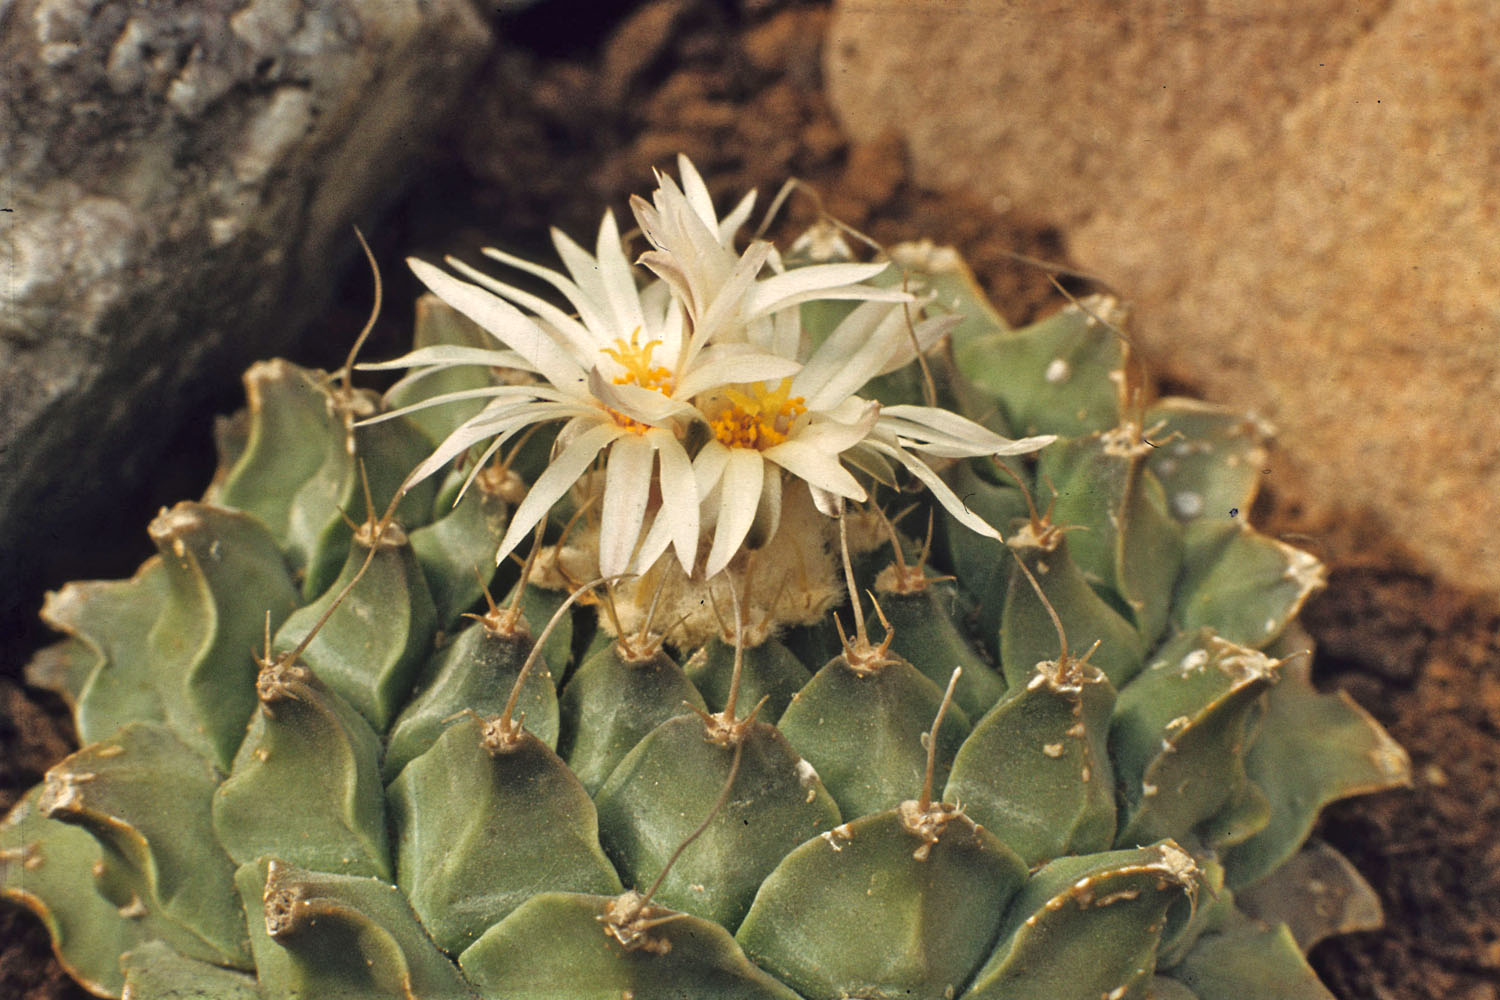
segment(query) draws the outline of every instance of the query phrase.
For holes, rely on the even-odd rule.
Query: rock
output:
[[[0,113],[0,226],[0,575],[24,561],[27,545],[62,532],[61,516],[123,489],[160,458],[160,440],[190,382],[207,371],[228,372],[283,348],[323,303],[343,261],[358,250],[350,226],[393,197],[489,46],[490,30],[467,0],[206,0],[144,4],[102,3],[98,0],[11,0],[0,3],[0,60],[7,78]]]
[[[918,180],[1056,219],[1066,230],[1072,259],[1134,300],[1134,331],[1153,365],[1214,399],[1255,410],[1274,421],[1299,499],[1325,513],[1370,511],[1396,539],[1453,582],[1500,592],[1500,432],[1500,186],[1500,61],[1493,57],[1500,7],[1486,0],[1396,0],[1375,6],[1344,0],[1323,4],[1198,2],[1145,8],[1106,4],[845,0],[838,4],[825,55],[828,92],[852,136],[868,141],[895,127],[905,138]]]

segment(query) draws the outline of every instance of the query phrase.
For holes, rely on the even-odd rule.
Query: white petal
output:
[[[601,281],[607,302],[613,315],[615,327],[625,339],[634,331],[644,330],[646,323],[632,269],[622,249],[620,234],[612,211],[607,211],[599,230],[596,252]]]
[[[913,361],[918,353],[925,353],[943,337],[949,333],[962,322],[963,317],[956,315],[942,315],[917,322],[910,330],[904,330],[905,334],[893,348],[891,355],[876,374],[881,375],[894,371]],[[897,312],[903,329],[906,324],[905,310]]]
[[[543,279],[563,294],[578,313],[584,326],[591,331],[607,331],[609,326],[602,304],[587,294],[578,285],[563,274],[492,247],[485,247],[481,252],[490,258]],[[603,334],[596,332],[592,337],[597,340]]]
[[[763,486],[750,536],[756,547],[762,547],[774,536],[779,526],[782,508],[782,476],[779,467],[766,460],[763,464]]]
[[[608,307],[608,298],[599,262],[563,231],[554,227],[550,231],[553,243],[566,269],[583,294],[593,304],[603,310],[604,318],[601,324],[588,323],[594,329],[607,329],[614,325]]]
[[[838,454],[864,441],[876,426],[881,406],[874,402],[867,402],[853,420],[847,421],[828,419],[813,420],[801,426],[794,426],[792,437],[829,454]]]
[[[530,367],[556,386],[580,385],[584,380],[584,372],[571,357],[534,322],[501,298],[477,286],[460,280],[423,261],[409,257],[408,264],[419,279],[449,305],[473,320],[508,347],[519,353]]]
[[[700,350],[706,340],[719,334],[721,329],[740,322],[746,315],[743,307],[747,297],[753,295],[753,289],[771,248],[770,244],[764,241],[754,241],[738,259],[726,278],[715,290],[713,299],[705,310],[698,311],[694,318],[696,322],[693,338],[694,346]],[[693,354],[690,348],[689,360]]]
[[[719,484],[729,459],[730,449],[715,439],[705,443],[693,461],[693,468],[696,486],[695,491],[700,498],[706,498]]]
[[[456,508],[463,499],[474,481],[490,460],[508,440],[509,435],[504,435],[493,440],[472,464],[453,502],[452,506]]]
[[[942,457],[965,457],[983,455],[1013,455],[1030,453],[1053,442],[1056,435],[1043,435],[1014,440],[1003,437],[962,416],[940,408],[900,404],[884,408],[881,413],[880,430],[896,433],[920,449]]]
[[[844,502],[842,497],[824,490],[819,489],[809,484],[809,490],[816,508],[824,515],[830,517],[836,517],[842,514],[844,509]]]
[[[357,426],[363,426],[383,422],[412,413],[453,402],[476,398],[499,397],[503,400],[510,395],[501,390],[520,388],[507,386],[488,386],[480,388],[445,393],[381,413],[375,416],[358,421]],[[529,393],[520,394],[523,399],[535,398]],[[514,405],[515,399],[507,400],[505,405]],[[401,384],[409,384],[410,379],[403,379]]]
[[[530,534],[535,526],[587,470],[601,451],[627,432],[612,422],[595,426],[572,440],[543,472],[514,512],[496,557],[498,563]]]
[[[756,200],[756,193],[753,189],[743,197],[723,220],[718,224],[718,233],[721,244],[727,247],[732,246],[735,236],[748,219],[753,210]]]
[[[899,486],[894,468],[884,456],[871,448],[864,442],[841,453],[839,458],[848,466],[864,474],[874,481],[893,489]]]
[[[597,368],[589,373],[589,388],[594,397],[600,402],[634,420],[654,426],[661,426],[675,418],[696,416],[697,412],[690,404],[672,398],[658,391],[628,384],[618,385],[605,381]]]
[[[831,454],[797,439],[791,439],[766,450],[762,455],[767,462],[775,463],[794,475],[821,489],[858,501],[864,501],[866,492],[840,462],[836,453]]]
[[[700,525],[700,503],[692,464],[675,435],[663,430],[650,430],[645,436],[657,449],[660,460],[658,483],[662,502],[638,552],[636,565],[642,572],[651,567],[670,545],[675,548],[678,562],[690,577],[697,555]]]
[[[706,577],[712,578],[725,568],[738,552],[755,518],[764,484],[763,458],[757,450],[732,448],[720,482],[720,505],[714,537],[705,568]]]
[[[924,462],[900,448],[873,443],[872,447],[896,459],[921,481],[952,516],[971,530],[986,537],[1003,540],[1000,532],[967,508],[963,502],[933,470]]]
[[[599,565],[602,576],[617,576],[627,571],[640,534],[649,502],[655,451],[642,435],[625,434],[613,442],[606,467],[604,494],[601,508]]]
[[[490,437],[505,436],[522,427],[558,417],[526,406],[517,406],[494,412],[485,411],[457,428],[421,463],[409,474],[402,486],[406,489],[447,465],[451,460],[478,442]]]
[[[439,344],[416,349],[401,357],[390,361],[361,363],[356,366],[359,370],[385,370],[418,367],[450,367],[464,365],[476,365],[492,367],[525,368],[525,361],[518,353],[508,350],[499,350],[447,344]]]
[[[681,444],[669,431],[651,430],[645,435],[657,449],[659,457],[659,483],[662,502],[657,521],[666,524],[680,564],[686,574],[691,575],[698,548],[700,525],[700,503],[693,466]]]
[[[884,325],[894,307],[884,303],[863,303],[854,309],[817,348],[794,380],[792,391],[804,398],[810,410],[829,410],[859,390],[879,370],[891,353],[896,329]]]
[[[773,353],[788,357],[803,357],[806,353],[805,348],[806,336],[800,320],[800,309],[788,309],[772,314],[768,340],[759,346]]]
[[[629,202],[633,213],[642,232],[653,246],[660,247],[664,241],[666,225],[661,213],[655,205],[638,195],[631,195]]]
[[[711,229],[716,229],[718,222],[711,196],[705,183],[689,159],[683,154],[679,153],[677,158],[678,170],[682,180],[682,190],[688,204],[701,221]]]
[[[671,288],[676,298],[691,312],[697,312],[694,285],[680,257],[663,250],[651,250],[641,254],[637,261],[658,276],[662,283]]]
[[[886,289],[860,284],[886,270],[889,265],[883,262],[869,263],[844,263],[809,265],[767,278],[757,285],[746,303],[746,316],[763,315],[814,298],[878,300],[892,302],[914,301],[911,295],[899,289]]]
[[[580,364],[592,364],[599,347],[596,335],[580,322],[546,300],[495,278],[453,257],[447,257],[446,263],[476,283],[501,296],[534,312],[538,318],[554,330],[563,343],[567,344]]]
[[[735,345],[718,345],[707,348],[690,372],[675,386],[674,395],[680,398],[690,398],[706,391],[726,385],[761,382],[789,377],[801,369],[798,363],[788,358],[771,354],[721,350]]]
[[[682,353],[685,347],[686,317],[682,301],[668,294],[665,307],[661,312],[661,319],[655,323],[652,338],[662,341],[661,356],[664,363],[669,363],[679,375],[686,366]],[[664,282],[652,282],[652,287],[666,287]],[[648,313],[648,320],[652,319],[652,315]]]

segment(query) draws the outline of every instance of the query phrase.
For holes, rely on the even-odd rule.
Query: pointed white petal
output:
[[[473,320],[508,347],[520,354],[531,368],[555,385],[562,386],[582,384],[584,372],[571,357],[534,322],[501,298],[477,286],[460,280],[423,261],[409,257],[408,264],[421,281],[448,304]]]
[[[637,262],[651,271],[668,287],[690,312],[697,312],[694,287],[680,257],[662,250],[651,250],[641,254]]]
[[[872,442],[870,446],[897,460],[921,481],[950,514],[962,524],[981,535],[999,540],[1003,540],[1000,532],[966,507],[963,502],[925,462],[898,447]]]
[[[688,204],[700,220],[711,229],[717,229],[718,222],[710,194],[705,183],[689,159],[683,154],[679,154],[677,160],[679,174],[682,180],[682,190]]]
[[[948,334],[962,322],[963,317],[956,315],[943,315],[920,321],[908,330],[904,330],[906,336],[900,338],[894,346],[891,355],[876,375],[882,375],[896,370],[915,360],[917,353],[926,353],[944,336]],[[906,326],[905,310],[901,310],[896,313],[902,328]]]
[[[690,398],[706,391],[726,385],[750,383],[777,380],[794,375],[800,368],[797,362],[785,357],[762,353],[730,352],[718,349],[735,345],[710,346],[699,358],[697,363],[675,388],[674,395],[680,398]]]
[[[743,303],[750,294],[772,248],[767,241],[753,241],[742,255],[735,256],[721,249],[718,255],[726,262],[733,260],[714,290],[714,297],[705,310],[700,310],[696,318],[700,325],[716,327],[738,320],[743,313]]]
[[[662,343],[660,356],[664,363],[672,365],[679,374],[685,366],[680,356],[685,343],[686,327],[686,317],[681,300],[670,295],[670,291],[665,282],[657,281],[648,287],[662,289],[665,294],[663,303],[656,313],[647,312],[648,321],[654,322],[650,332],[653,339],[659,339]],[[647,305],[643,297],[643,308]]]
[[[445,393],[381,413],[375,416],[358,421],[356,426],[364,426],[390,420],[423,410],[457,401],[479,398],[499,397],[508,405],[514,405],[514,400],[505,399],[510,395],[500,390],[519,388],[506,386],[490,386]],[[528,393],[522,393],[520,398],[529,399],[534,398]],[[410,379],[402,381],[409,384]]]
[[[646,323],[632,269],[622,249],[619,230],[612,211],[607,211],[599,230],[596,251],[599,273],[606,301],[613,316],[615,329],[626,339],[635,331],[643,331]]]
[[[700,450],[698,454],[693,460],[693,468],[696,485],[695,491],[700,498],[705,498],[719,485],[730,455],[730,449],[717,440],[709,440]]]
[[[662,502],[658,519],[665,519],[677,557],[685,573],[690,575],[697,555],[700,527],[700,503],[693,466],[681,444],[675,436],[664,430],[652,430],[646,435],[659,452],[659,483]]]
[[[480,455],[477,460],[473,462],[453,502],[452,507],[456,508],[463,499],[471,485],[490,460],[508,440],[508,435],[496,438]]]
[[[894,330],[883,325],[895,307],[885,303],[861,303],[843,320],[814,351],[794,380],[792,392],[803,397],[811,410],[828,410],[859,390],[874,374],[890,355]]]
[[[614,440],[606,467],[604,492],[601,510],[599,563],[601,575],[616,576],[627,571],[641,531],[650,498],[655,449],[640,435],[626,434]]]
[[[708,339],[720,335],[723,330],[738,324],[744,315],[743,305],[753,288],[770,250],[770,244],[763,241],[755,241],[737,260],[733,267],[715,287],[711,301],[706,310],[695,313],[695,328],[688,356],[691,361],[694,349],[701,349]],[[728,258],[727,252],[720,250],[720,257]]]
[[[836,517],[842,514],[844,508],[843,499],[837,495],[813,486],[809,484],[809,490],[816,508],[824,515],[830,517]]]
[[[464,365],[517,368],[526,366],[525,360],[515,351],[490,349],[448,344],[439,344],[416,349],[399,358],[382,362],[366,362],[358,364],[356,369],[369,371],[430,366],[437,367],[450,367]]]
[[[561,415],[550,416],[531,407],[517,406],[494,412],[485,411],[454,430],[431,454],[410,473],[402,486],[406,489],[447,465],[450,461],[473,445],[487,438],[506,435],[525,426],[556,418]]]
[[[723,570],[738,552],[755,518],[764,484],[763,458],[757,450],[736,448],[731,449],[720,484],[720,504],[714,538],[707,561],[705,572],[709,579]]]
[[[806,357],[805,345],[807,338],[800,321],[800,310],[788,309],[773,314],[767,342],[758,345],[774,354],[789,357]]]
[[[866,402],[851,420],[818,419],[812,420],[801,426],[795,426],[791,437],[827,453],[837,454],[864,441],[876,427],[881,406],[875,402]]]
[[[653,246],[661,246],[665,238],[665,221],[657,207],[638,195],[631,195],[629,204],[642,232]]]
[[[601,304],[566,276],[552,269],[538,265],[495,248],[486,246],[481,252],[487,256],[502,263],[540,278],[560,291],[578,313],[583,325],[591,331],[608,331],[609,325]],[[591,333],[592,339],[596,340],[603,334]]]
[[[531,311],[556,332],[561,341],[567,345],[580,364],[592,364],[599,347],[595,334],[577,320],[546,300],[495,278],[453,257],[448,257],[445,262],[475,283]]]
[[[809,265],[775,275],[760,282],[748,299],[745,310],[747,316],[762,315],[814,298],[845,299],[859,299],[898,302],[913,301],[912,296],[898,289],[888,289],[859,284],[883,272],[889,265],[883,262],[869,263],[844,263]]]
[[[965,457],[983,455],[1010,455],[1031,453],[1053,442],[1056,435],[1041,435],[1015,440],[998,435],[958,414],[939,408],[900,404],[882,409],[879,426],[882,432],[894,433],[920,449],[942,457]]]
[[[638,422],[658,427],[678,417],[691,417],[697,414],[696,409],[684,401],[680,401],[655,390],[629,384],[615,385],[605,380],[597,368],[589,373],[589,387],[592,394],[599,402]]]
[[[756,516],[748,539],[753,541],[755,547],[762,547],[773,537],[779,527],[782,509],[782,475],[779,467],[768,461],[763,461],[763,483],[762,492],[757,508]]]
[[[890,463],[884,456],[870,448],[864,442],[841,453],[840,458],[849,467],[863,473],[876,482],[894,489],[899,485],[894,467]]]
[[[842,465],[836,453],[829,453],[800,440],[791,439],[766,450],[762,454],[765,461],[778,465],[794,475],[821,489],[858,501],[865,500],[865,491]]]
[[[718,225],[718,233],[721,244],[727,247],[732,246],[735,236],[744,225],[753,211],[756,200],[756,192],[752,190],[744,196],[730,212]]]
[[[605,288],[599,262],[563,231],[554,227],[550,231],[553,244],[570,276],[590,302],[601,309],[604,314],[604,323],[597,329],[606,328],[612,325],[608,309],[608,298]]]
[[[496,557],[498,563],[529,535],[534,527],[587,470],[601,451],[627,432],[611,423],[598,425],[574,438],[547,467],[515,510]]]

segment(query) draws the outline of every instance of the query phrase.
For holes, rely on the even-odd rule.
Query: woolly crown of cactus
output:
[[[859,262],[827,223],[786,251],[738,234],[754,208],[748,196],[722,219],[691,163],[631,205],[646,246],[633,264],[614,217],[606,213],[592,253],[555,233],[561,272],[490,249],[491,259],[552,289],[555,299],[458,261],[410,264],[425,286],[409,355],[364,367],[406,372],[384,396],[277,360],[247,372],[248,409],[216,428],[222,463],[204,498],[166,509],[148,528],[159,551],[131,580],[74,583],[49,596],[42,616],[66,636],[29,664],[29,681],[62,693],[82,743],[0,824],[0,886],[43,920],[67,971],[99,996],[278,998],[872,997],[1217,1000],[1328,997],[1303,955],[1322,936],[1379,925],[1374,896],[1349,864],[1310,835],[1323,804],[1405,782],[1407,757],[1353,701],[1314,690],[1297,611],[1323,578],[1319,562],[1248,524],[1268,434],[1262,423],[1216,406],[1150,394],[1113,299],[1090,296],[1024,329],[1008,328],[952,250],[912,243]]]

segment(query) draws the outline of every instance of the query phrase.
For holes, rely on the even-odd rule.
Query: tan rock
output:
[[[826,50],[828,92],[855,139],[871,139],[894,127],[906,137],[919,180],[1054,218],[1066,228],[1073,259],[1121,289],[1136,305],[1134,329],[1152,363],[1217,400],[1255,409],[1281,427],[1280,447],[1314,510],[1372,512],[1396,537],[1457,583],[1500,592],[1500,176],[1500,6],[1488,0],[1394,0],[1379,9],[1355,2],[1195,2],[1154,9],[1101,2],[1023,5],[997,0],[845,0],[838,5]]]

